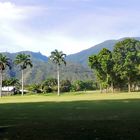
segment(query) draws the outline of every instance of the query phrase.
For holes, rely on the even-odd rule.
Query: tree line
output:
[[[30,55],[27,55],[23,53],[24,54],[18,54],[15,59],[14,61],[13,61],[5,55],[1,53],[0,56],[0,97],[2,97],[2,91],[3,83],[4,85],[5,84],[8,82],[8,81],[5,81],[5,83],[4,82],[3,79],[3,75],[4,69],[5,71],[7,66],[10,70],[12,67],[14,62],[15,65],[18,65],[21,71],[22,76],[21,80],[22,78],[22,88],[21,92],[22,90],[22,96],[24,92],[23,86],[24,84],[24,71],[28,66],[32,67],[32,65],[33,67],[32,62],[30,58]],[[10,84],[10,82],[12,83],[16,83],[17,81],[16,79],[14,80],[15,79],[11,80],[13,79],[9,80],[9,82]]]
[[[21,77],[22,89],[21,87],[22,94],[23,96],[24,90],[24,71],[28,66],[31,67],[33,66],[30,56],[31,55],[27,55],[23,53],[17,55],[14,61],[13,61],[5,55],[1,53],[0,54],[0,97],[2,96],[2,92],[3,80],[3,73],[7,66],[10,70],[12,68],[13,64],[18,65],[21,71],[22,79]],[[52,60],[57,66],[57,80],[58,88],[57,86],[58,92],[58,96],[60,93],[60,83],[59,72],[60,66],[63,62],[66,66],[66,62],[65,60],[66,54],[65,54],[61,51],[56,50],[52,52],[51,53],[50,60]]]
[[[57,74],[57,79],[51,78],[44,81],[40,84],[38,85],[34,84],[28,87],[34,91],[40,92],[52,92],[57,91],[58,95],[60,95],[60,91],[64,92],[86,90],[90,90],[97,89],[99,84],[101,92],[105,88],[106,92],[110,90],[111,89],[113,93],[115,88],[116,89],[120,89],[118,90],[125,89],[127,86],[129,92],[133,90],[137,87],[139,86],[140,78],[140,41],[136,40],[132,38],[127,38],[115,44],[114,49],[113,51],[107,50],[109,49],[103,48],[98,54],[94,55],[91,55],[88,60],[89,65],[94,71],[95,76],[96,74],[96,81],[82,81],[78,80],[73,83],[71,81],[67,80],[60,81],[60,67],[62,64],[66,65],[66,61],[65,60],[66,54],[65,54],[61,51],[56,50],[52,52],[51,53],[50,60],[54,62],[56,64]],[[31,55],[22,54],[18,54],[15,59],[16,60],[12,60],[3,54],[0,53],[0,97],[2,94],[2,86],[3,84],[8,85],[12,81],[5,81],[5,84],[3,80],[3,73],[7,66],[10,70],[12,68],[13,64],[18,65],[21,72],[21,81],[22,89],[21,87],[22,94],[23,96],[24,90],[24,71],[28,66],[31,67],[33,66],[30,56]],[[12,79],[13,83],[17,81],[16,79]]]
[[[60,91],[61,93],[68,92],[86,91],[91,90],[96,90],[98,87],[97,83],[94,82],[96,81],[91,80],[87,80],[81,81],[83,80],[78,80],[71,82],[72,81],[65,79],[67,80],[60,80],[59,87],[60,85]],[[49,78],[43,81],[41,82],[43,83],[37,84],[33,84],[26,86],[26,89],[33,93],[56,93],[58,89],[58,82],[56,78]]]
[[[130,92],[136,89],[137,86],[138,88],[140,81],[140,41],[137,40],[132,38],[127,38],[123,40],[122,40],[115,44],[113,52],[105,48],[102,49],[98,54],[90,56],[88,60],[89,65],[96,75],[96,79],[100,86],[101,93],[103,89],[105,89],[107,93],[111,89],[113,93],[115,88],[116,89],[118,90],[125,89],[127,86],[128,92]]]

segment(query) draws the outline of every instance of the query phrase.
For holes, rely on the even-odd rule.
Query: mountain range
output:
[[[122,39],[118,39],[120,40],[108,40],[103,42],[88,49],[82,51],[78,53],[69,55],[66,58],[67,63],[66,67],[64,66],[61,67],[61,80],[63,79],[67,79],[72,81],[79,80],[85,80],[90,79],[90,80],[94,79],[94,75],[92,71],[88,66],[88,57],[93,54],[97,54],[101,49],[106,48],[112,51],[115,44]],[[51,62],[47,56],[43,55],[39,52],[23,51],[24,52],[12,53],[7,52],[3,54],[5,54],[9,57],[14,60],[16,56],[18,53],[22,53],[29,54],[33,63],[33,68],[28,68],[25,72],[25,76],[24,78],[26,83],[39,83],[46,79],[47,78],[52,78],[50,77],[56,78],[56,66]],[[13,68],[10,72],[8,69],[7,74],[5,77],[9,76],[16,77],[20,79],[21,77],[21,73],[18,67],[13,67]],[[134,39],[140,40],[140,38],[138,37]]]
[[[31,68],[27,68],[24,73],[24,79],[26,84],[36,83],[40,83],[46,79],[49,78],[56,78],[57,76],[56,69],[56,65],[51,62],[48,57],[47,57],[43,55],[39,52],[23,51],[22,52],[12,53],[6,52],[3,53],[11,59],[14,60],[17,54],[22,53],[28,54],[32,57],[31,58],[33,65],[33,67]],[[60,69],[61,72],[60,75],[61,80],[67,79],[71,81],[79,80],[83,80],[90,79],[90,80],[94,79],[93,71],[85,67],[80,64],[79,64],[72,62],[68,62],[67,60],[67,64],[66,66],[62,65],[62,66]],[[21,72],[18,66],[12,66],[14,67],[10,70],[7,70],[6,74],[4,76],[5,78],[10,77],[16,77],[19,79],[21,79]]]
[[[71,55],[68,55],[67,60],[73,62],[80,64],[81,64],[86,67],[88,66],[88,57],[94,54],[100,53],[98,52],[104,48],[106,48],[110,50],[111,52],[113,49],[115,44],[120,41],[126,38],[128,37],[126,37],[124,38],[123,38],[116,40],[108,40],[94,46],[90,48],[79,52]],[[140,37],[134,37],[135,39],[140,41]]]

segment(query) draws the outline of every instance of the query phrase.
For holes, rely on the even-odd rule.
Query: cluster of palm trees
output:
[[[2,97],[2,84],[3,76],[3,72],[6,68],[7,66],[10,70],[11,69],[12,63],[13,63],[19,66],[19,67],[21,71],[22,79],[21,77],[22,81],[21,79],[22,87],[21,89],[22,93],[22,97],[24,93],[24,71],[28,66],[31,67],[33,66],[30,56],[31,55],[27,55],[23,53],[18,54],[15,59],[14,61],[13,61],[5,55],[1,53],[0,54],[0,97]],[[57,81],[58,85],[58,95],[60,95],[60,73],[59,75],[60,66],[62,63],[66,65],[66,61],[65,60],[66,54],[65,54],[61,51],[56,50],[52,52],[51,53],[50,60],[52,60],[57,66],[57,77],[58,83]]]
[[[23,76],[24,78],[24,69],[28,68],[26,67],[28,66],[32,67],[32,62],[30,58],[30,55],[27,55],[23,53],[24,54],[18,54],[15,59],[14,61],[14,65],[15,64],[20,66],[20,69],[22,73],[22,96],[24,91],[23,89],[23,85],[24,81]],[[6,68],[7,66],[10,70],[13,62],[12,61],[12,60],[5,55],[4,54],[0,54],[0,97],[2,97],[2,84],[3,76],[3,72]]]

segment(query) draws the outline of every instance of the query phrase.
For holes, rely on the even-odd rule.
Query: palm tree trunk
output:
[[[0,70],[0,97],[2,97],[2,70]]]
[[[100,82],[100,93],[102,93],[102,86]]]
[[[131,92],[131,85],[132,84],[128,83],[128,92]]]
[[[24,74],[22,69],[22,97],[24,93],[24,90],[23,92],[24,89]]]
[[[128,92],[131,92],[131,86],[130,77],[128,77]]]
[[[112,93],[114,93],[114,85],[112,81],[111,83]]]
[[[57,74],[58,86],[58,97],[60,94],[60,83],[59,70],[59,65],[57,65]]]

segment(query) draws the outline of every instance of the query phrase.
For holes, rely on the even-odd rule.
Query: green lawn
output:
[[[85,92],[87,93],[64,94],[60,96],[52,95],[33,95],[21,97],[21,96],[2,97],[0,100],[0,140],[17,140],[15,139],[24,140],[47,140],[97,140],[140,140],[140,93],[135,93],[127,94],[129,93],[105,94],[93,93]]]

